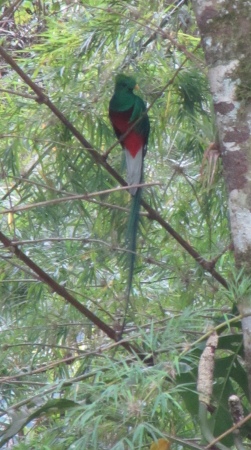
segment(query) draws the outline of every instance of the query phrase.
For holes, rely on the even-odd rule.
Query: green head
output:
[[[133,90],[137,85],[136,83],[136,79],[134,77],[125,75],[126,74],[118,74],[115,79],[115,92],[119,91],[123,91],[132,92]]]

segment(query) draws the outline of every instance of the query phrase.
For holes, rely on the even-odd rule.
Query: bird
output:
[[[115,79],[115,90],[109,104],[109,117],[116,135],[120,142],[122,147],[125,152],[127,172],[127,181],[128,185],[139,184],[142,182],[143,174],[143,160],[146,154],[149,134],[150,130],[150,125],[145,103],[141,98],[133,92],[137,87],[136,79],[132,76],[128,76],[124,74],[118,74]],[[131,195],[135,195],[137,191],[137,187],[133,187],[128,189]]]
[[[137,95],[133,91],[138,88],[135,77],[122,74],[118,74],[115,79],[115,90],[109,104],[109,117],[116,135],[125,153],[126,160],[128,189],[132,197],[131,208],[129,218],[126,238],[126,242],[128,251],[128,278],[127,285],[126,304],[123,324],[121,328],[120,338],[122,338],[131,293],[136,255],[137,232],[138,230],[141,195],[142,188],[136,186],[130,187],[132,185],[140,184],[143,180],[143,162],[147,151],[147,147],[150,130],[150,123],[145,102]]]

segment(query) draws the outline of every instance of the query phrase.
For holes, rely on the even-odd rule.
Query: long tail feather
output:
[[[122,338],[122,336],[126,322],[127,313],[130,301],[130,296],[132,288],[134,270],[136,258],[136,249],[138,229],[140,214],[139,216],[140,209],[140,205],[142,190],[141,188],[138,188],[134,196],[132,196],[131,204],[131,208],[128,225],[126,237],[126,242],[128,251],[127,255],[128,271],[127,290],[126,295],[126,302],[125,307],[123,324],[122,325],[120,337]]]

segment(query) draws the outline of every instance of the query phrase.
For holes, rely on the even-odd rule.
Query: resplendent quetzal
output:
[[[150,128],[149,120],[146,111],[146,107],[144,101],[132,91],[137,87],[135,78],[121,74],[117,74],[115,81],[115,91],[109,105],[109,116],[118,140],[130,129],[129,133],[121,140],[121,145],[125,151],[127,170],[127,179],[128,185],[134,184],[138,184],[142,181],[143,171],[143,159],[147,150],[147,145]],[[129,191],[132,195],[135,195],[137,188],[130,188]],[[136,122],[135,127],[132,126]]]
[[[115,90],[109,105],[109,116],[116,135],[120,142],[122,147],[125,152],[127,171],[127,182],[129,186],[133,184],[140,184],[143,180],[143,160],[147,150],[147,146],[150,129],[150,125],[146,110],[146,106],[143,100],[137,95],[133,91],[137,86],[135,78],[122,74],[117,74],[115,81]],[[128,190],[133,195],[127,235],[127,241],[129,260],[129,268],[127,290],[127,297],[124,323],[122,327],[121,337],[123,332],[132,284],[135,260],[136,252],[136,243],[139,215],[141,192],[141,188],[133,187]]]

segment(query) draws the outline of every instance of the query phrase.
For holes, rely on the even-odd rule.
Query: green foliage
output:
[[[133,288],[124,336],[155,361],[153,366],[146,366],[139,357],[131,355],[117,343],[112,342],[88,320],[55,293],[15,256],[11,248],[1,248],[0,272],[1,324],[1,364],[3,440],[12,438],[16,449],[90,450],[147,448],[152,441],[166,434],[176,435],[185,440],[201,438],[198,422],[198,405],[196,389],[197,367],[203,344],[195,343],[208,326],[222,319],[222,310],[231,309],[232,302],[218,282],[171,237],[160,223],[150,219],[142,207]],[[33,2],[31,22],[27,22],[23,14],[28,2],[22,2],[12,15],[17,41],[21,42],[20,33],[24,33],[22,48],[13,46],[6,29],[5,47],[23,69],[101,155],[116,142],[106,111],[114,86],[114,77],[118,72],[135,73],[144,99],[150,106],[151,134],[145,164],[145,181],[160,184],[144,188],[143,197],[205,260],[215,260],[215,268],[224,278],[232,274],[233,256],[227,249],[230,241],[225,193],[219,163],[213,185],[204,184],[202,168],[203,152],[214,139],[210,96],[192,10],[182,3],[178,6],[165,1],[101,1],[75,2]],[[111,327],[124,319],[127,273],[125,265],[126,237],[131,199],[126,191],[100,192],[117,187],[118,183],[92,156],[46,106],[34,100],[32,91],[7,64],[1,80],[0,135],[2,217],[0,229],[48,274]],[[220,341],[222,346],[217,356],[214,402],[214,417],[221,417],[231,388],[246,394],[246,382],[238,333],[233,335],[227,321]],[[109,154],[108,163],[123,176],[120,145],[116,145]],[[69,195],[95,193],[92,197],[56,202]],[[17,411],[21,426],[14,425],[13,410]],[[57,410],[50,410],[52,401],[57,402]],[[223,430],[215,425],[215,434]],[[228,427],[229,414],[223,427]],[[197,445],[187,441],[191,449]],[[181,448],[177,441],[172,448]],[[177,71],[186,58],[183,68]]]
[[[245,299],[249,299],[251,291],[251,284],[250,277],[245,273],[245,269],[244,268],[240,270],[233,270],[229,284],[229,288],[227,294],[229,298],[233,303],[237,303],[241,300]]]

